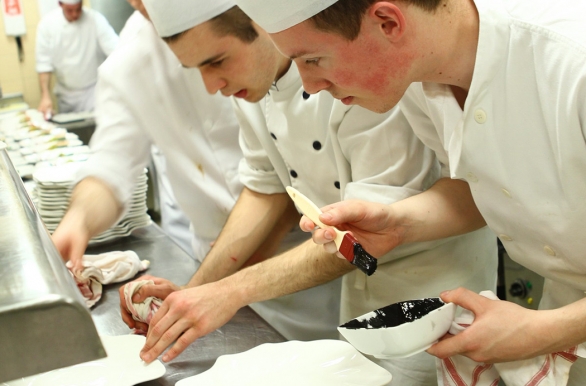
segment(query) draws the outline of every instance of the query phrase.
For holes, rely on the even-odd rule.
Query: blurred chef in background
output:
[[[191,223],[190,254],[199,260],[203,259],[225,222],[242,188],[238,178],[238,164],[242,156],[238,141],[238,125],[229,101],[219,96],[212,96],[207,93],[198,71],[184,69],[164,42],[157,35],[140,1],[130,3],[138,10],[130,17],[121,33],[121,43],[100,68],[96,92],[96,130],[90,142],[92,154],[79,173],[68,211],[53,235],[53,240],[65,260],[70,260],[78,267],[90,239],[113,225],[121,218],[132,195],[136,179],[148,164],[153,144],[164,157],[165,169],[173,195]]]
[[[96,11],[82,7],[82,0],[63,0],[59,2],[60,7],[52,11],[42,18],[37,28],[36,47],[36,70],[39,74],[39,79],[41,90],[41,101],[38,108],[48,119],[54,111],[50,90],[51,75],[55,74],[56,82],[54,92],[58,102],[58,111],[62,113],[86,111],[92,111],[94,107],[94,91],[97,79],[97,69],[104,60],[115,48],[118,42],[118,37],[104,16]]]

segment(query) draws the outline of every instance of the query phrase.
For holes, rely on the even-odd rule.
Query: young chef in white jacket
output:
[[[82,0],[63,0],[59,2],[60,7],[52,11],[42,18],[37,28],[36,43],[36,70],[39,74],[39,80],[41,88],[41,100],[38,109],[48,117],[53,111],[50,90],[51,73],[55,75],[56,81],[54,92],[58,101],[59,113],[89,111],[94,110],[94,90],[97,79],[97,68],[115,48],[118,42],[118,37],[104,16],[96,11],[82,7]]]
[[[166,44],[157,35],[140,1],[131,1],[133,6],[145,14],[132,14],[121,34],[121,44],[100,68],[97,90],[96,131],[91,140],[92,155],[78,174],[79,182],[73,192],[70,207],[52,238],[64,258],[79,264],[90,238],[113,225],[122,214],[132,194],[136,177],[141,173],[149,161],[152,143],[165,155],[166,173],[178,203],[191,221],[194,255],[201,262],[209,251],[211,243],[217,238],[240,194],[250,199],[251,193],[239,182],[238,165],[243,155],[238,143],[238,127],[230,100],[219,95],[208,95],[198,70],[183,68]],[[257,261],[273,254],[279,248],[287,249],[309,239],[297,226],[300,217],[292,203],[282,214],[272,213],[277,222],[259,252],[251,251]],[[271,321],[270,313],[279,314],[269,308],[263,315]],[[292,338],[301,339],[304,335],[293,335]],[[298,232],[288,232],[295,226]]]
[[[392,1],[366,0],[301,1],[285,12],[286,0],[237,0],[245,12],[271,32],[272,39],[285,55],[296,58],[305,86],[314,93],[325,88],[348,104],[358,104],[377,111],[386,111],[398,103],[420,138],[440,156],[453,178],[468,181],[472,197],[422,194],[398,205],[384,206],[364,202],[342,203],[328,207],[320,219],[330,225],[348,224],[357,236],[376,251],[384,253],[398,244],[443,236],[470,222],[465,213],[457,210],[463,202],[473,199],[485,220],[502,241],[511,258],[546,277],[541,311],[533,311],[505,302],[492,301],[464,289],[447,292],[441,297],[473,311],[477,319],[466,332],[438,343],[427,351],[442,358],[461,353],[483,363],[510,361],[560,351],[586,341],[583,322],[586,317],[586,236],[586,39],[586,3],[564,0],[560,2],[513,0]],[[585,384],[584,359],[578,358],[570,375],[570,385]],[[322,244],[332,239],[331,230],[316,231],[313,239]],[[303,227],[311,229],[310,221],[303,220]],[[408,230],[416,222],[417,233]]]
[[[285,186],[292,185],[321,205],[345,198],[362,197],[389,203],[422,192],[439,179],[439,166],[432,154],[415,136],[399,110],[384,114],[375,114],[359,107],[345,107],[328,94],[309,95],[303,90],[296,66],[276,51],[264,31],[255,27],[253,36],[239,40],[222,35],[222,22],[230,20],[244,23],[248,20],[236,6],[211,22],[198,25],[183,34],[167,39],[184,66],[200,68],[209,92],[232,95],[241,126],[241,142],[245,157],[240,167],[241,177],[246,186],[259,193],[259,199],[275,194],[284,194]],[[496,239],[487,228],[469,234],[438,242],[407,246],[381,258],[377,274],[367,278],[363,273],[355,271],[345,277],[342,304],[342,318],[346,320],[381,306],[404,299],[435,296],[447,286],[462,285],[480,290],[486,287],[494,288],[496,276]],[[203,291],[201,287],[170,294],[162,308],[169,318],[160,322],[165,325],[175,322],[186,330],[184,343],[200,326],[190,313],[197,309],[201,312]],[[431,357],[425,353],[406,360],[386,361],[381,363],[392,370],[396,384],[436,384],[435,365]],[[241,208],[241,219],[230,218],[216,245],[241,239],[241,234],[266,231],[272,224],[258,224],[251,230],[255,213]],[[166,17],[185,29],[185,24],[169,11],[169,3],[155,0],[144,1],[160,34],[166,36],[182,33],[184,29],[169,29]],[[214,266],[234,265],[230,255],[217,255],[212,251],[196,275],[204,271],[214,272]],[[347,262],[333,260],[340,267],[335,271],[320,273],[322,281],[338,277],[353,269]],[[306,251],[311,242],[287,253],[290,259],[307,260]],[[300,321],[311,325],[317,316],[325,312],[312,309]],[[306,269],[288,273],[277,267],[272,276],[282,275],[284,281],[290,274],[305,275]],[[178,7],[177,14],[188,14],[194,4],[184,3]],[[387,151],[379,157],[373,157],[373,151],[382,145]],[[264,291],[264,277],[258,277],[257,291]],[[331,261],[332,256],[322,255],[318,258],[325,262]]]
[[[100,68],[97,90],[96,120],[97,127],[91,141],[92,155],[78,174],[79,183],[75,188],[69,210],[53,235],[53,240],[64,258],[78,264],[91,237],[109,228],[124,212],[133,192],[136,178],[148,164],[151,154],[151,146],[155,143],[166,158],[166,172],[177,201],[191,222],[193,255],[200,261],[204,258],[227,218],[242,189],[238,176],[238,164],[242,156],[237,137],[239,129],[231,104],[224,97],[208,95],[198,70],[182,69],[177,59],[156,33],[151,23],[136,11],[129,19],[122,32],[122,43]],[[132,3],[141,10],[140,3]]]

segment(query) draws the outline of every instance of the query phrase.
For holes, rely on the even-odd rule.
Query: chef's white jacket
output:
[[[546,278],[542,308],[556,308],[582,298],[586,289],[586,65],[586,3],[582,1],[564,0],[559,1],[475,0],[480,19],[480,34],[472,83],[462,112],[447,85],[412,83],[400,105],[412,125],[424,142],[436,151],[445,166],[444,174],[469,181],[476,204],[490,227],[499,237],[511,258]]]
[[[293,62],[288,72],[271,88],[268,95],[256,105],[234,98],[235,109],[241,126],[241,144],[245,156],[240,165],[242,180],[249,189],[267,194],[284,192],[286,186],[291,185],[306,195],[320,207],[344,199],[357,198],[386,203],[391,203],[419,193],[430,187],[440,176],[439,164],[433,153],[418,140],[399,109],[386,114],[377,114],[357,106],[347,107],[325,92],[311,95],[304,92],[297,68]],[[357,270],[343,277],[340,320],[344,322],[377,308],[399,301],[439,295],[441,291],[462,285],[474,290],[495,289],[497,268],[497,237],[487,228],[466,235],[434,242],[406,245],[379,259],[379,266],[375,274],[369,277]],[[339,279],[312,290],[314,298],[304,300],[322,304],[321,317],[330,316],[317,324],[315,311],[309,311],[304,319],[310,328],[326,330],[340,323],[334,305],[339,301],[340,293],[333,290],[339,284]],[[413,379],[435,382],[435,363],[428,354],[422,354],[428,358],[414,357],[406,361],[385,361],[384,366],[389,368],[401,385],[410,385]],[[322,292],[321,297],[315,293],[317,288]]]
[[[209,243],[217,238],[242,188],[238,175],[238,164],[242,156],[238,141],[238,125],[229,100],[219,95],[209,96],[197,69],[184,69],[168,47],[158,36],[151,23],[135,12],[124,28],[135,32],[133,37],[125,36],[124,41],[109,57],[100,68],[97,89],[96,119],[97,127],[90,144],[92,155],[79,174],[79,179],[89,176],[94,176],[106,182],[113,190],[120,203],[127,204],[133,191],[135,178],[142,173],[150,158],[151,144],[156,144],[166,159],[166,172],[179,205],[191,221],[195,237],[194,254],[201,261],[209,251]]]
[[[91,9],[84,8],[81,16],[76,22],[69,22],[65,19],[62,9],[59,7],[42,18],[37,28],[36,47],[36,69],[37,73],[53,72],[56,78],[55,93],[58,96],[62,94],[73,94],[90,89],[97,82],[97,69],[104,60],[115,48],[118,42],[118,37],[103,15]]]

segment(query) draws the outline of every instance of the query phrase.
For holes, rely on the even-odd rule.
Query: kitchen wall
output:
[[[92,8],[103,14],[117,33],[122,29],[128,18],[135,10],[130,6],[126,0],[91,0],[91,4]]]
[[[57,0],[21,0],[26,23],[26,35],[21,37],[23,48],[23,60],[19,61],[17,45],[14,37],[5,36],[4,22],[0,11],[0,85],[4,94],[15,93],[22,93],[26,102],[33,108],[37,107],[40,101],[40,91],[38,77],[35,68],[35,52],[36,28],[42,14],[59,5]],[[88,7],[92,6],[99,11],[103,13],[117,32],[121,29],[128,16],[131,14],[132,10],[125,0],[90,0],[83,0],[83,4]],[[6,0],[0,0],[1,5]],[[55,100],[53,106],[57,106]]]
[[[5,35],[4,19],[0,16],[0,85],[4,94],[15,93],[20,93],[24,94],[26,102],[32,107],[36,107],[40,100],[40,92],[37,74],[35,70],[35,42],[36,26],[40,18],[39,13],[39,7],[36,0],[22,0],[21,4],[25,18],[26,26],[26,35],[21,37],[23,48],[23,62],[19,61],[17,45],[14,37],[9,37]],[[0,0],[2,4],[4,0]]]

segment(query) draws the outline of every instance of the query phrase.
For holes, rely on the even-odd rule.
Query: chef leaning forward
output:
[[[499,0],[423,0],[419,1],[341,0],[295,2],[300,8],[284,6],[294,4],[285,0],[237,0],[243,10],[268,31],[280,51],[296,60],[308,91],[327,89],[348,104],[356,104],[378,111],[386,111],[398,103],[418,136],[440,156],[453,178],[468,181],[474,201],[489,227],[499,236],[512,259],[546,277],[541,311],[532,311],[505,302],[491,301],[463,289],[443,294],[443,298],[469,308],[476,316],[476,322],[463,334],[444,340],[428,351],[442,358],[461,353],[481,362],[511,361],[563,350],[585,342],[586,290],[586,64],[586,3],[570,0],[555,1]],[[327,208],[329,214],[321,218],[331,225],[349,223],[366,242],[384,252],[394,247],[401,224],[418,223],[418,234],[404,233],[400,243],[432,238],[451,231],[451,225],[472,220],[449,208],[463,204],[463,198],[451,195],[430,199],[431,193],[417,196],[410,205],[382,207],[366,203],[340,204]],[[569,384],[586,385],[585,361],[579,357],[571,370]],[[313,240],[325,244],[331,231],[316,231]],[[357,224],[356,219],[376,210],[379,215]],[[375,236],[376,226],[389,227]],[[305,219],[301,225],[307,229],[312,227]],[[440,199],[447,201],[445,206],[437,206]]]
[[[379,115],[357,106],[344,106],[327,93],[311,95],[304,91],[296,65],[277,51],[265,32],[252,23],[239,8],[233,7],[209,23],[181,23],[169,29],[169,20],[178,23],[179,15],[188,15],[196,9],[198,1],[177,1],[175,14],[170,13],[169,1],[152,0],[144,1],[155,26],[185,67],[199,67],[209,92],[232,96],[241,127],[241,143],[245,157],[240,167],[241,181],[263,201],[270,201],[272,196],[285,194],[284,186],[293,185],[321,206],[345,198],[361,198],[390,203],[415,195],[437,184],[442,185],[439,164],[431,152],[415,136],[399,109]],[[243,274],[247,281],[256,278],[254,292],[244,303],[290,292],[330,281],[327,285],[315,288],[300,298],[303,303],[324,299],[321,313],[313,306],[305,310],[288,296],[279,311],[285,315],[291,314],[291,306],[299,309],[297,320],[318,331],[317,318],[327,314],[338,295],[329,289],[337,282],[331,280],[350,272],[344,279],[341,318],[345,320],[396,301],[436,295],[443,289],[461,285],[477,291],[486,288],[494,289],[496,278],[496,237],[485,227],[472,233],[438,241],[404,246],[381,258],[380,270],[368,278],[344,260],[338,259],[308,242],[272,260],[283,261],[262,276],[254,269],[243,271],[224,280],[224,287],[239,288]],[[249,236],[251,227],[256,232],[265,232],[273,226],[254,219],[267,216],[251,207],[239,207],[239,218],[230,218],[223,232],[230,230],[231,238],[220,238],[195,276],[209,274],[231,262],[231,256],[214,254],[219,245]],[[201,313],[203,287],[198,287],[171,295],[154,322],[170,328],[170,333],[203,328],[190,316],[195,308]],[[424,353],[408,359],[382,362],[391,371],[397,384],[429,385],[437,383],[433,358]],[[151,328],[147,347],[155,343],[165,328],[156,331]],[[291,204],[272,201],[272,205],[263,207],[268,212],[283,210],[279,206]],[[171,342],[160,343],[150,354],[148,360]],[[225,32],[235,26],[245,32],[235,36]],[[288,282],[293,274],[297,287],[293,288]],[[457,188],[468,189],[467,184],[460,182]],[[387,150],[378,156],[376,150],[381,147]],[[274,288],[272,281],[278,278],[279,288]],[[191,309],[185,309],[185,301],[189,302]],[[191,331],[183,334],[195,338]]]
[[[82,7],[81,0],[63,0],[59,2],[60,7],[52,11],[42,18],[37,28],[36,47],[36,70],[39,74],[39,78],[41,89],[41,101],[38,109],[48,117],[53,111],[50,92],[51,73],[55,73],[56,83],[54,90],[59,106],[59,112],[64,113],[68,112],[91,111],[94,107],[94,89],[97,79],[97,70],[99,66],[117,45],[118,37],[103,15],[93,10]]]
[[[232,106],[224,97],[208,95],[198,70],[183,69],[174,55],[157,34],[140,1],[132,0],[132,5],[143,13],[135,12],[129,19],[120,34],[120,44],[99,69],[96,90],[96,131],[89,142],[93,153],[77,174],[78,183],[75,187],[68,210],[52,237],[62,256],[76,265],[81,265],[81,259],[90,238],[113,225],[127,209],[135,187],[136,177],[142,174],[150,159],[153,144],[165,155],[166,172],[173,196],[192,224],[185,226],[189,233],[185,249],[192,249],[195,258],[202,261],[210,247],[210,243],[217,238],[242,188],[238,175],[238,165],[242,155],[238,142],[238,125]],[[175,225],[163,228],[171,235],[176,235],[184,230]]]

